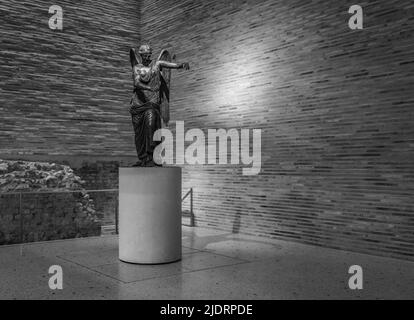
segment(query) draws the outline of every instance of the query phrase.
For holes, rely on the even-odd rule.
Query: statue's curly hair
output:
[[[152,49],[150,43],[148,42],[144,42],[139,46],[138,51],[138,53],[141,54],[147,53],[151,54],[152,53]]]

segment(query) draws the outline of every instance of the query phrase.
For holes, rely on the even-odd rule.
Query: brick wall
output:
[[[22,221],[21,216],[19,210],[19,195],[9,194],[11,195],[0,195],[0,245],[17,243],[21,242],[22,234]]]
[[[0,5],[4,18],[0,30],[2,37],[0,110],[2,117],[0,132],[0,154],[21,158],[22,153],[30,157],[69,155],[79,160],[92,155],[122,157],[135,155],[131,123],[127,110],[131,88],[127,49],[141,40],[150,40],[156,52],[165,47],[177,54],[177,60],[190,62],[192,71],[174,71],[172,79],[171,120],[184,120],[186,128],[262,128],[262,170],[259,176],[243,176],[239,166],[185,166],[183,173],[183,193],[194,187],[196,224],[238,232],[414,260],[414,189],[413,146],[414,134],[412,100],[413,76],[413,8],[410,1],[358,1],[364,9],[364,30],[353,31],[348,28],[348,8],[354,1],[277,1],[273,0],[191,1],[155,0],[132,1],[81,1],[61,1],[67,20],[62,33],[47,29],[47,1],[36,1],[35,5],[28,2],[7,0]],[[83,169],[79,169],[92,178],[94,169]],[[107,185],[98,175],[94,179]]]
[[[414,259],[414,156],[413,86],[414,74],[413,7],[410,1],[358,1],[364,10],[364,30],[348,29],[348,9],[356,1],[276,1],[272,0],[222,1],[147,1],[142,4],[141,36],[159,50],[165,47],[177,54],[177,60],[191,62],[192,72],[177,71],[172,75],[171,120],[185,120],[186,128],[262,128],[262,173],[252,177],[242,176],[240,166],[186,166],[184,170],[184,190],[194,186],[196,224],[237,232],[279,238],[324,246],[403,258]]]
[[[139,42],[139,0],[103,0],[98,2],[91,0],[28,1],[6,0],[0,3],[1,22],[0,27],[1,42],[0,59],[0,111],[1,115],[0,138],[1,154],[39,154],[116,155],[135,154],[128,106],[132,90],[129,60],[129,48]],[[63,30],[50,30],[48,24],[49,19],[52,15],[47,12],[52,4],[59,4],[63,10]]]
[[[19,195],[11,194],[4,194],[0,195],[0,245],[7,244],[22,243],[37,241],[42,241],[80,237],[96,236],[101,234],[101,220],[97,215],[94,209],[95,207],[89,197],[85,198],[80,192],[74,192],[70,193],[52,193],[30,194],[22,194],[20,203]],[[87,206],[88,200],[91,204]]]
[[[1,24],[0,33],[2,41],[0,53],[0,112],[1,116],[0,135],[0,158],[53,161],[70,165],[86,182],[85,189],[108,189],[117,188],[117,169],[120,156],[135,155],[133,132],[128,107],[132,89],[129,59],[129,48],[139,43],[140,6],[138,0],[106,0],[97,2],[92,0],[67,0],[52,2],[43,0],[33,1],[19,1],[7,0],[0,3]],[[114,224],[117,194],[113,192],[90,193],[103,224]],[[49,7],[53,4],[59,4],[63,10],[63,30],[51,30],[48,25]],[[103,160],[109,155],[119,155],[115,162]]]
[[[105,226],[116,224],[116,214],[118,202],[118,192],[113,190],[118,189],[118,166],[128,166],[137,161],[135,156],[127,157],[82,156],[77,156],[71,155],[66,156],[58,155],[25,155],[0,155],[0,158],[11,160],[36,161],[43,162],[52,162],[67,165],[73,169],[75,174],[80,177],[84,181],[83,188],[88,190],[88,195],[94,202],[94,206],[101,225]],[[2,202],[14,201],[12,196],[7,196]],[[70,192],[67,196],[69,202],[73,198]],[[52,195],[51,199],[54,199]]]
[[[84,159],[80,165],[74,168],[74,170],[85,182],[84,188],[89,190],[118,189],[118,168],[120,164],[120,161],[106,159],[98,159],[93,160]],[[98,191],[96,192],[88,192],[94,201],[96,211],[102,216],[102,225],[116,225],[116,215],[118,203],[118,191]]]

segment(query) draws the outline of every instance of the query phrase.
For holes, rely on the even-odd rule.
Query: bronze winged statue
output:
[[[135,136],[135,142],[138,158],[138,162],[133,166],[157,166],[153,159],[153,153],[154,149],[161,141],[153,141],[153,136],[156,130],[160,129],[162,124],[168,125],[169,119],[169,105],[171,69],[182,69],[189,70],[189,63],[173,63],[170,54],[166,49],[162,50],[157,60],[151,60],[152,50],[148,44],[144,44],[139,47],[138,51],[132,47],[130,50],[130,60],[132,69],[134,89],[130,105],[130,110]]]

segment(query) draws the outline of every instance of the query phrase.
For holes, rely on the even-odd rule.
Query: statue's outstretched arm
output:
[[[190,68],[189,63],[176,63],[160,60],[159,59],[158,64],[161,68],[178,69],[182,69],[189,70]]]

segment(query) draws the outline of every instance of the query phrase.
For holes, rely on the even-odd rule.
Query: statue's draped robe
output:
[[[130,111],[132,117],[132,121],[135,133],[135,143],[138,157],[141,162],[145,163],[153,160],[152,157],[154,148],[161,142],[153,140],[154,132],[161,127],[160,104],[160,92],[161,78],[159,65],[154,61],[147,67],[146,67],[140,63],[136,64],[133,68],[134,92],[131,100]],[[137,87],[137,82],[139,82],[150,87],[156,91],[143,90]]]

